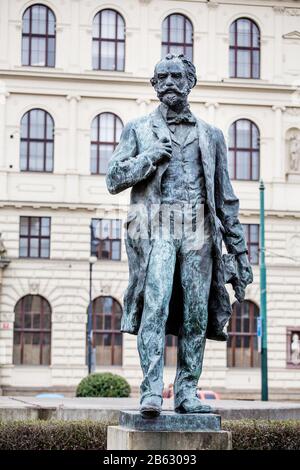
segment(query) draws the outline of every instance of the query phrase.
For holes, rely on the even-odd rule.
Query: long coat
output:
[[[242,227],[238,219],[239,202],[233,191],[227,168],[227,150],[223,134],[221,130],[197,119],[198,138],[205,179],[208,206],[213,242],[213,272],[208,307],[208,325],[206,335],[208,339],[223,340],[225,335],[221,333],[232,312],[228,293],[225,287],[225,276],[226,264],[231,264],[237,254],[247,251]],[[164,137],[170,138],[170,133],[159,106],[153,113],[130,122],[124,128],[119,143],[109,163],[106,179],[108,189],[111,194],[116,194],[132,186],[131,201],[126,223],[128,229],[133,222],[137,228],[139,213],[135,210],[136,204],[144,204],[147,208],[159,207],[161,182],[162,176],[169,164],[168,159],[155,166],[149,157],[149,150],[158,139]],[[121,331],[133,334],[138,334],[143,308],[144,285],[150,253],[152,248],[151,239],[126,236],[125,241],[129,265],[129,283],[124,298],[124,306],[121,327]],[[179,273],[175,268],[172,296],[169,307],[169,315],[166,328],[166,334],[177,334],[183,317],[183,299]],[[229,254],[222,256],[222,241],[223,239]]]

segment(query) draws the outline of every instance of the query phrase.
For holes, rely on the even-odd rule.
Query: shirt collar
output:
[[[184,122],[192,124],[196,124],[196,120],[191,112],[188,103],[184,108],[179,114],[175,112],[171,109],[165,104],[161,103],[159,107],[162,115],[167,123],[177,124],[180,123],[180,119],[184,119],[183,123]],[[178,122],[175,121],[177,120]]]

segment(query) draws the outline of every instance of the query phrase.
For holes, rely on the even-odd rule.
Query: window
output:
[[[247,246],[249,259],[251,264],[259,264],[259,225],[257,224],[242,224],[244,230]]]
[[[228,160],[230,178],[237,180],[259,180],[259,155],[260,151],[259,134],[259,129],[252,121],[245,119],[236,120],[230,127],[229,134],[229,162]]]
[[[95,354],[96,365],[100,365],[104,366],[111,365],[122,365],[122,333],[120,332],[122,309],[120,305],[116,300],[109,296],[101,296],[93,300],[92,307],[93,346]]]
[[[249,78],[256,79],[260,78],[260,32],[258,27],[252,20],[245,18],[239,18],[231,24],[230,31],[230,78]]]
[[[101,113],[94,118],[92,122],[91,137],[91,174],[106,174],[109,161],[112,155],[112,154],[119,142],[121,133],[123,128],[123,124],[119,117],[111,113]]]
[[[177,353],[178,337],[173,335],[168,335],[166,336],[165,347],[165,366],[170,367],[176,367],[177,363]]]
[[[188,18],[181,14],[171,14],[163,20],[162,29],[162,57],[164,57],[169,53],[180,54],[184,54],[188,59],[192,61],[193,57],[193,28],[192,24]]]
[[[20,233],[19,256],[22,258],[50,258],[50,217],[34,217],[20,216]]]
[[[110,9],[106,9],[97,13],[94,18],[93,23],[92,57],[92,66],[94,70],[101,70],[124,71],[125,65],[125,22],[122,16],[114,10]]]
[[[13,357],[13,364],[18,365],[50,365],[51,355],[51,308],[47,300],[38,295],[27,295],[19,300],[15,308],[14,338]]]
[[[290,368],[296,368],[300,369],[300,326],[296,326],[292,327],[288,327],[287,330],[287,367]]]
[[[227,345],[227,367],[240,367],[242,368],[255,367],[260,367],[260,359],[258,351],[257,336],[257,318],[259,315],[259,309],[256,304],[250,301],[245,301],[241,303],[237,302],[233,303],[233,311],[228,328],[229,339]]]
[[[121,260],[121,220],[117,219],[92,219],[91,236],[91,255],[95,256],[99,259],[116,260]]]
[[[22,25],[22,65],[28,66],[38,66],[55,67],[55,37],[56,21],[55,16],[51,9],[44,5],[36,4],[26,9],[23,16]]]
[[[53,171],[54,139],[54,122],[49,113],[41,109],[33,109],[24,114],[21,120],[20,162],[20,171],[28,171],[51,172]]]

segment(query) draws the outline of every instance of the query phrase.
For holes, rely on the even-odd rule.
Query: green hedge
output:
[[[13,421],[0,423],[0,450],[106,450],[106,434],[108,425],[116,425],[116,422],[76,421]],[[295,450],[300,448],[300,421],[278,421],[247,420],[243,421],[223,421],[222,429],[232,431],[233,449],[238,450],[270,450],[274,449]]]
[[[222,429],[227,430],[232,432],[232,442],[234,450],[300,450],[300,420],[284,420],[280,421],[274,420],[240,420],[224,421],[222,422]]]
[[[118,375],[107,372],[108,373],[95,373],[88,376],[81,380],[77,388],[76,393],[77,398],[78,397],[129,397],[131,391],[130,386],[126,379]]]
[[[107,426],[115,423],[102,423],[90,421],[13,421],[9,422],[0,423],[0,450],[106,450],[106,440]]]

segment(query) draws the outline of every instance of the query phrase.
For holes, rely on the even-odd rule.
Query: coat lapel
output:
[[[153,132],[158,139],[165,138],[171,141],[170,132],[164,119],[160,111],[159,106],[151,115],[152,128]],[[162,176],[164,172],[167,168],[170,161],[166,159],[163,163],[159,164],[156,174],[157,174],[157,181],[160,186],[160,181]]]
[[[205,177],[206,188],[207,194],[207,203],[212,213],[215,214],[214,193],[214,189],[213,166],[214,160],[213,158],[211,145],[209,143],[209,129],[207,125],[202,121],[198,119],[197,121],[199,141],[199,145],[201,152],[202,163]]]
[[[194,125],[190,125],[190,130],[184,143],[184,147],[185,147],[195,141],[198,137],[198,131],[195,127]]]
[[[166,123],[163,117],[159,108],[159,107],[155,109],[155,110],[151,115],[152,129],[157,138],[159,139],[164,137],[170,140],[170,133]]]

